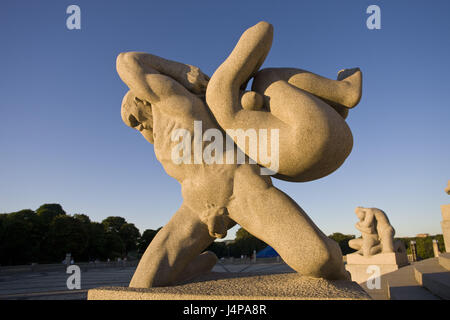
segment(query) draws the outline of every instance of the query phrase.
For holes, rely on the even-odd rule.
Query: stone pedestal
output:
[[[440,253],[439,249],[439,245],[438,240],[434,239],[433,239],[432,243],[433,247],[434,257],[439,257]]]
[[[346,256],[347,258],[346,270],[350,272],[352,280],[360,284],[366,282],[369,277],[373,276],[373,270],[368,272],[370,266],[378,266],[380,269],[380,276],[384,274],[392,272],[398,270],[399,268],[408,264],[408,260],[407,256],[405,252],[400,253],[382,253],[369,257],[365,257],[357,253],[349,254]]]
[[[446,252],[450,252],[450,204],[446,204],[448,205],[442,205],[441,208],[443,220],[441,223],[441,225],[443,233],[444,240]]]
[[[168,287],[160,287],[145,289],[141,289],[125,287],[105,287],[88,290],[88,300],[293,300],[370,300],[370,296],[355,282],[343,280],[332,281],[307,277],[294,273],[249,276],[244,274],[222,273],[213,273],[207,278],[201,279],[186,284]]]

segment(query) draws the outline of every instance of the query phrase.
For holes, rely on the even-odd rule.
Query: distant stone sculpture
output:
[[[445,192],[450,195],[450,181],[449,179],[446,189],[445,187]]]
[[[362,233],[362,238],[349,240],[349,246],[354,249],[364,256],[371,256],[381,252],[383,253],[394,252],[394,238],[395,230],[391,225],[387,216],[382,210],[375,208],[370,208],[356,207],[355,213],[359,219],[355,226]]]
[[[359,220],[356,224],[356,228],[361,232],[361,238],[353,239],[348,242],[349,246],[358,251],[346,255],[347,264],[345,269],[350,272],[352,281],[354,281],[365,286],[367,281],[372,274],[374,266],[378,268],[380,275],[392,272],[408,264],[408,260],[405,246],[401,240],[394,240],[395,231],[391,224],[385,212],[376,208],[372,208],[356,207],[355,212]]]
[[[337,243],[327,237],[291,198],[272,185],[270,174],[277,178],[292,181],[310,181],[327,175],[339,168],[351,151],[353,142],[351,132],[345,121],[349,109],[360,101],[362,76],[358,68],[339,71],[338,80],[331,80],[300,69],[275,68],[259,70],[270,49],[273,36],[273,27],[265,22],[261,22],[244,32],[233,51],[210,79],[197,67],[168,60],[150,54],[135,52],[121,53],[117,59],[117,72],[129,88],[122,102],[122,119],[129,126],[137,130],[153,145],[156,156],[168,174],[180,182],[184,202],[166,226],[158,233],[145,252],[130,283],[130,287],[144,288],[173,285],[210,270],[218,260],[212,252],[202,252],[217,238],[224,238],[228,229],[237,223],[275,249],[289,266],[303,275],[333,279],[348,279],[342,260],[342,254]],[[245,91],[246,84],[253,77],[252,91]],[[267,138],[268,130],[276,133]],[[222,144],[231,137],[231,143]],[[269,155],[266,145],[271,146]]]

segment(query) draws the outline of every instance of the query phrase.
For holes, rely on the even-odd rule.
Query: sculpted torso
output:
[[[226,206],[233,191],[233,177],[237,164],[207,164],[202,161],[198,164],[194,163],[194,121],[201,119],[203,131],[218,127],[201,98],[194,95],[181,86],[172,79],[162,75],[155,75],[159,81],[164,80],[166,85],[161,92],[157,92],[159,99],[150,105],[139,99],[130,92],[125,97],[123,103],[128,105],[128,109],[137,114],[136,119],[139,125],[135,126],[149,142],[153,143],[156,157],[168,174],[180,182],[182,189],[184,204],[194,211],[202,213],[208,211],[208,206],[213,206],[218,209]],[[174,163],[173,151],[181,141],[171,139],[172,133],[178,129],[182,129],[190,133],[191,152],[189,155],[192,163]],[[223,158],[227,156],[226,152],[231,152],[235,154],[235,150],[228,150],[224,149]],[[202,142],[201,149],[203,150],[210,142]],[[147,114],[137,111],[147,107]],[[220,236],[226,236],[226,229],[224,233]]]

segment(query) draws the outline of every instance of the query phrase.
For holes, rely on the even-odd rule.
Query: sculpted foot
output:
[[[217,256],[213,252],[209,251],[205,251],[193,260],[183,271],[175,283],[180,284],[202,275],[211,271],[218,261]]]
[[[359,68],[352,68],[350,69],[343,69],[338,72],[337,80],[344,82],[348,85],[347,92],[345,96],[344,102],[342,103],[345,107],[352,108],[358,104],[361,98],[362,92],[362,74]]]

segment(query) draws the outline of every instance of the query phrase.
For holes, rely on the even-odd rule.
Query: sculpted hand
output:
[[[207,85],[209,81],[209,77],[205,74],[197,67],[188,64],[189,70],[186,74],[186,78],[187,82],[186,85],[187,89],[191,91],[196,94],[200,94],[204,95],[206,91]]]

